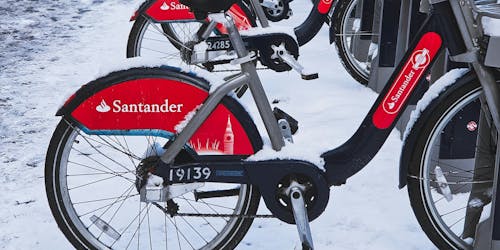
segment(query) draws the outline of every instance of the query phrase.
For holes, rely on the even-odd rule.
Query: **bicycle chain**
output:
[[[232,70],[229,69],[225,70],[214,70],[210,72],[241,72],[241,69],[236,69]],[[256,70],[267,70],[270,68],[266,67],[261,67],[263,68],[256,68]]]
[[[217,218],[224,217],[229,217],[248,218],[275,218],[275,216],[273,215],[246,215],[226,214],[209,214],[189,213],[178,213],[172,214],[166,209],[158,204],[159,203],[154,202],[153,204],[158,208],[164,212],[166,214],[171,216],[171,217],[175,216],[190,217],[219,217]]]
[[[207,214],[187,213],[178,213],[173,216],[193,217],[229,217],[248,218],[275,218],[275,216],[273,215],[246,215],[226,214]]]

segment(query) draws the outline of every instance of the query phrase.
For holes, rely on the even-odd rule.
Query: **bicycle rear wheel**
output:
[[[118,132],[109,130],[101,133],[90,132],[71,118],[64,116],[53,134],[47,153],[45,171],[46,192],[51,210],[61,230],[76,249],[232,249],[241,241],[251,225],[260,200],[260,195],[257,189],[251,185],[245,185],[214,183],[202,183],[165,202],[141,202],[137,181],[143,178],[137,171],[142,161],[161,154],[175,131],[160,131],[156,129],[142,129],[132,132],[126,131]],[[97,80],[92,83],[97,86],[119,86],[129,83],[151,78],[181,80],[203,91],[207,91],[201,84],[194,80],[190,81],[182,73],[164,72],[168,69],[148,70],[143,77],[136,76],[134,81],[128,81],[134,74],[123,71]],[[239,141],[244,134],[251,143],[251,151],[256,152],[262,143],[260,137],[245,114],[239,112],[243,109],[231,98],[225,98],[222,103],[235,118],[230,120],[234,126],[244,119],[243,132],[239,132]],[[201,150],[210,154],[222,154],[220,142],[213,140],[187,146],[183,155],[194,155]],[[219,138],[212,134],[209,138]],[[202,198],[199,193],[205,194]]]
[[[202,25],[202,22],[195,21],[185,22],[154,23],[143,16],[138,16],[134,23],[128,38],[127,47],[127,58],[137,57],[141,56],[151,58],[157,58],[172,66],[190,66],[181,60],[181,48],[188,48],[187,43],[192,40],[193,37]]]
[[[489,210],[488,205],[491,201],[491,192],[494,168],[494,161],[496,150],[496,141],[491,135],[495,129],[489,126],[488,114],[480,112],[482,89],[478,81],[473,75],[469,74],[459,80],[430,104],[422,113],[420,117],[413,127],[405,142],[415,143],[411,151],[408,179],[408,191],[413,210],[422,228],[428,236],[439,249],[472,249],[472,245],[475,235],[475,230],[481,218],[487,216]]]

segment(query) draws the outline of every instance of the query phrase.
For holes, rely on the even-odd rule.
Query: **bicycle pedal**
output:
[[[319,74],[317,73],[313,73],[309,74],[301,74],[301,78],[305,80],[313,80],[319,78]]]
[[[298,130],[298,121],[284,111],[276,107],[273,110],[274,116],[275,116],[277,121],[281,120],[279,119],[284,119],[288,122],[290,129],[292,135],[296,135],[295,134]]]
[[[305,69],[289,52],[285,49],[283,44],[279,46],[272,46],[272,48],[275,52],[275,53],[271,58],[275,59],[274,58],[278,57],[284,62],[287,64],[294,70],[300,74],[302,79],[307,80],[311,80],[319,78],[319,74],[317,73],[313,73]]]

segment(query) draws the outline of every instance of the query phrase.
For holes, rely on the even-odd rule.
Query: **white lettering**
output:
[[[394,96],[391,96],[390,99],[391,100],[394,102],[397,102],[406,89],[411,80],[412,80],[415,73],[412,69],[408,75],[405,75],[405,79],[404,81]]]
[[[182,10],[189,9],[188,7],[182,4],[173,2],[170,2],[170,9],[173,10]]]
[[[121,102],[120,100],[117,100],[113,101],[113,108],[114,106],[113,111],[114,113],[119,112],[121,111],[121,107],[120,106]]]
[[[135,103],[128,104],[124,103],[120,100],[115,100],[112,102],[113,106],[112,113],[178,113],[182,112],[182,108],[184,104],[175,104],[169,103],[169,99],[165,99],[164,103],[162,104]]]

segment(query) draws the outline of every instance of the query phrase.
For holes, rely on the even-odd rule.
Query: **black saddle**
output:
[[[189,7],[191,11],[195,14],[195,16],[198,20],[202,20],[206,18],[208,13],[218,13],[224,11],[226,11],[239,0],[180,0],[180,4],[181,3]]]

